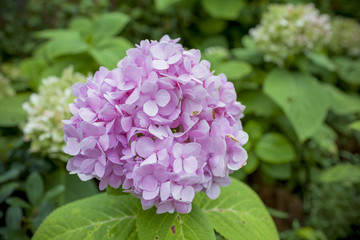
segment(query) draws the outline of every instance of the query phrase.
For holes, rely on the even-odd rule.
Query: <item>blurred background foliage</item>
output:
[[[283,239],[358,239],[360,235],[360,96],[359,92],[360,84],[360,2],[349,0],[284,0],[280,1],[260,0],[184,0],[52,0],[2,0],[0,11],[0,204],[0,235],[5,239],[29,239],[46,216],[55,208],[71,201],[97,193],[96,183],[92,181],[82,182],[75,176],[67,174],[64,162],[48,153],[53,140],[48,136],[38,141],[47,141],[42,150],[34,151],[23,132],[27,123],[33,123],[32,128],[40,132],[46,128],[41,124],[34,124],[22,106],[25,101],[34,102],[34,93],[47,96],[44,79],[53,76],[64,80],[63,70],[71,65],[73,70],[84,77],[95,72],[101,66],[114,68],[127,49],[144,39],[159,39],[165,34],[169,34],[172,38],[181,37],[181,42],[185,47],[202,49],[203,58],[210,61],[216,74],[224,72],[236,87],[238,98],[246,107],[243,125],[251,138],[245,146],[249,153],[248,165],[233,175],[255,189],[268,207],[276,222]],[[332,27],[330,41],[319,49],[303,49],[284,58],[282,62],[266,61],[264,49],[250,31],[262,23],[262,15],[274,4],[304,4],[311,3],[323,14],[327,14]],[[61,127],[61,120],[47,115],[47,109],[54,106],[43,101],[35,111],[41,113],[41,120],[54,119],[52,123]],[[67,101],[58,104],[60,109],[68,109]]]

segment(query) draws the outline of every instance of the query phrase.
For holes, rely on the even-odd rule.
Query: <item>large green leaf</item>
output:
[[[158,11],[162,12],[172,5],[180,1],[181,0],[155,0],[155,6]]]
[[[238,16],[242,8],[244,8],[246,3],[242,0],[228,0],[224,1],[214,0],[202,0],[201,2],[202,6],[207,13],[211,16],[215,18],[217,18],[229,20],[235,20]]]
[[[327,183],[342,182],[359,183],[360,181],[360,167],[352,164],[350,163],[341,163],[343,164],[339,164],[327,169],[322,172],[319,178],[320,182]]]
[[[137,222],[137,226],[138,234],[140,240],[155,239],[187,239],[191,240],[200,239],[198,240],[207,239],[215,239],[215,235],[211,224],[205,214],[197,206],[193,204],[192,210],[189,214],[185,214],[173,213],[156,214],[156,210],[155,208],[145,211],[139,211]]]
[[[275,164],[281,164],[290,162],[294,160],[296,156],[294,148],[291,144],[286,137],[276,132],[271,132],[264,135],[257,143],[255,148],[255,152],[260,159],[268,163]]]
[[[140,208],[140,202],[130,195],[124,196],[112,196],[104,193],[68,204],[57,209],[48,216],[40,226],[32,240],[42,240],[79,239],[102,239],[105,237],[108,239],[135,239],[136,235],[135,225],[136,221],[137,213]]]
[[[306,57],[310,59],[315,65],[322,67],[329,71],[335,71],[336,67],[336,66],[332,61],[326,54],[309,51],[308,51],[306,52],[305,53]]]
[[[337,67],[337,72],[342,79],[347,82],[351,84],[360,85],[360,60],[352,60],[351,58],[343,57],[337,57],[333,59]]]
[[[326,151],[331,153],[336,154],[338,153],[338,149],[336,144],[337,136],[336,132],[330,127],[328,125],[324,124],[323,124],[314,135],[312,138],[317,144],[318,146]]]
[[[117,66],[116,65],[126,54],[126,50],[133,46],[129,41],[124,38],[118,38],[114,39],[107,39],[102,41],[94,48],[90,50],[90,53],[94,58],[99,65],[106,67],[110,69],[112,69]]]
[[[355,113],[360,113],[360,96],[356,95],[347,94],[339,89],[330,84],[323,84],[324,88],[327,93],[329,97],[330,103],[330,108],[335,114],[340,115],[345,115]]]
[[[25,111],[22,108],[22,104],[24,100],[24,97],[18,96],[14,96],[16,97],[4,98],[0,98],[0,127],[11,127],[16,126],[20,123],[24,121],[25,121],[27,116]]]
[[[268,96],[257,90],[247,90],[238,94],[238,97],[242,104],[246,105],[245,111],[245,115],[250,114],[254,114],[258,116],[261,116],[268,117],[273,114],[279,109],[275,103]]]
[[[110,12],[112,13],[107,13],[100,16],[100,18],[95,21],[93,30],[94,34],[93,35],[95,43],[101,39],[114,36],[120,32],[126,25],[129,21],[130,20],[129,16],[120,12]]]
[[[86,52],[88,49],[88,45],[85,41],[85,40],[81,38],[80,34],[76,33],[76,34],[60,38],[55,38],[51,40],[45,44],[47,57],[52,60],[60,56],[69,55],[73,55]]]
[[[217,232],[227,239],[232,240],[241,240],[249,239],[254,240],[258,239],[261,240],[265,239],[268,240],[279,239],[275,224],[274,223],[266,208],[254,191],[245,184],[237,180],[232,178],[232,183],[230,186],[222,188],[222,194],[215,200],[211,200],[202,192],[198,193],[195,200],[196,204],[201,207],[210,220],[210,221]]]
[[[216,64],[216,73],[224,73],[230,81],[231,80],[238,80],[244,77],[252,72],[252,66],[246,62],[242,61],[237,61],[233,60],[233,61],[224,62]]]
[[[282,164],[272,164],[264,162],[260,164],[260,170],[266,174],[267,175],[275,179],[284,180],[286,180],[290,178],[291,174],[291,167],[290,163]]]
[[[299,73],[291,73],[284,70],[277,69],[273,71],[266,77],[264,85],[264,92],[280,106],[290,121],[300,141],[302,142],[313,135],[316,132],[323,122],[326,116],[328,108],[328,99],[323,88],[317,81],[317,80],[310,75]]]

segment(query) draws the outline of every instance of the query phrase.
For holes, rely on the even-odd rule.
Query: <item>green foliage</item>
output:
[[[172,213],[156,214],[156,210],[155,208],[145,211],[139,211],[137,221],[137,229],[139,240],[154,239],[215,239],[215,235],[212,227],[204,212],[197,206],[193,205],[190,213],[186,214]]]
[[[216,0],[202,0],[201,2],[204,9],[208,14],[215,18],[225,19],[228,20],[234,20],[238,17],[240,12],[242,8],[244,8],[246,4],[245,1],[241,0],[229,0],[221,2]]]
[[[264,135],[258,142],[255,149],[255,152],[259,158],[265,162],[273,164],[281,164],[290,162],[295,159],[295,151],[293,147],[289,141],[282,135],[275,132],[271,132]]]
[[[292,73],[285,71],[276,69],[267,75],[264,85],[264,92],[281,107],[284,112],[291,123],[300,141],[302,142],[313,135],[321,125],[325,119],[328,108],[328,102],[327,97],[323,89],[316,79],[309,75],[301,73]]]
[[[105,236],[109,239],[136,239],[136,222],[137,212],[140,208],[140,203],[131,196],[113,196],[105,194],[100,194],[93,197],[71,203],[64,206],[56,210],[45,220],[36,233],[33,238],[34,240],[39,239],[43,240],[48,239],[62,239],[66,238],[73,239],[97,239],[102,238]]]
[[[120,12],[115,12],[104,14],[95,19],[90,19],[82,17],[77,18],[70,22],[70,29],[57,29],[40,31],[35,35],[39,38],[48,40],[37,48],[36,53],[34,57],[23,62],[21,66],[23,73],[27,75],[33,89],[37,89],[39,84],[39,80],[50,75],[54,75],[59,76],[64,68],[70,65],[74,65],[74,70],[86,74],[97,70],[99,66],[104,66],[110,69],[114,68],[119,60],[125,56],[125,51],[133,45],[125,38],[115,36],[121,32],[129,21],[129,16]]]
[[[278,239],[277,231],[274,222],[259,198],[250,188],[243,183],[232,178],[232,183],[229,187],[222,188],[222,194],[215,200],[211,200],[203,193],[198,193],[196,197],[195,203],[202,208],[202,209],[208,217],[214,228],[219,234],[230,240],[234,239],[238,240],[243,239]]]
[[[25,121],[27,116],[25,111],[22,109],[22,105],[25,100],[28,96],[27,94],[23,95],[16,96],[8,98],[0,98],[0,127],[11,127],[16,126],[21,123]]]
[[[349,163],[343,163],[334,166],[323,171],[319,177],[319,182],[330,184],[338,182],[345,183],[360,183],[360,167],[357,166]]]

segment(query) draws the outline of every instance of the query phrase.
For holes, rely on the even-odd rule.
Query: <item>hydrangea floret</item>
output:
[[[67,162],[67,169],[72,174],[76,174],[84,181],[94,178],[98,179],[100,191],[109,186],[117,189],[122,185],[123,191],[128,192],[141,199],[143,210],[156,206],[158,213],[172,212],[187,213],[191,211],[191,204],[197,192],[204,191],[212,200],[219,196],[221,186],[228,186],[231,182],[229,174],[245,165],[247,158],[247,153],[242,146],[248,141],[248,135],[243,131],[240,119],[243,115],[244,106],[236,100],[237,96],[232,83],[228,82],[224,74],[216,75],[210,71],[210,62],[201,59],[200,50],[186,50],[178,43],[179,39],[172,40],[166,35],[159,41],[145,40],[127,51],[127,56],[120,61],[115,69],[109,70],[103,67],[91,78],[87,80],[86,84],[78,83],[71,88],[76,99],[70,106],[72,116],[70,120],[64,120],[66,145],[64,152],[74,156]]]
[[[71,92],[71,86],[78,82],[86,82],[86,77],[79,73],[74,73],[72,66],[63,71],[62,75],[60,78],[53,76],[43,79],[38,92],[31,95],[29,101],[23,104],[23,109],[27,112],[28,118],[26,123],[23,128],[24,136],[26,140],[31,141],[31,145],[30,150],[34,152],[38,152],[45,156],[48,156],[54,159],[59,159],[65,161],[69,160],[69,156],[62,151],[65,146],[64,137],[64,127],[62,120],[66,118],[70,118],[71,114],[68,107],[70,103],[74,101],[74,98]]]
[[[343,54],[343,53],[347,54],[351,56],[360,56],[360,24],[355,20],[350,18],[340,17],[335,17],[332,21],[332,30],[333,32],[329,46],[331,51],[338,54]]]
[[[300,5],[286,4],[270,4],[268,11],[263,14],[260,24],[249,31],[254,41],[258,50],[264,54],[264,61],[273,62],[279,65],[283,65],[288,58],[307,50],[313,50],[318,51],[325,47],[329,41],[331,36],[331,25],[329,16],[325,14],[320,14],[313,4]]]

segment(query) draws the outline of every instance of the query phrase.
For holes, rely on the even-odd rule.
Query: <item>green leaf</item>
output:
[[[244,131],[248,133],[249,137],[252,141],[256,141],[256,140],[260,139],[260,138],[263,134],[263,128],[260,122],[253,120],[248,120],[244,126]]]
[[[120,12],[109,12],[105,14],[104,14],[98,19],[95,21],[93,30],[94,34],[93,35],[95,43],[102,39],[114,36],[123,30],[123,29],[129,21],[130,20],[129,16]]]
[[[230,81],[231,80],[238,80],[242,78],[251,73],[253,69],[251,65],[245,62],[241,61],[237,61],[233,61],[223,62],[216,65],[216,69],[215,69],[217,74],[224,73]]]
[[[255,152],[259,158],[265,162],[273,164],[281,164],[290,162],[295,160],[296,156],[295,151],[293,146],[286,137],[276,132],[271,132],[264,135],[257,143],[255,148]]]
[[[346,93],[342,91],[334,86],[330,84],[323,84],[324,88],[326,92],[329,97],[330,102],[329,106],[331,111],[338,115],[344,115],[356,113],[360,113],[360,98],[359,96],[355,94],[353,95],[349,93]]]
[[[323,124],[314,135],[312,138],[317,144],[319,146],[323,149],[330,153],[337,154],[338,152],[337,143],[336,145],[337,136],[336,132],[330,127],[328,125],[324,124]]]
[[[35,33],[35,37],[39,38],[52,39],[56,39],[60,38],[61,39],[78,37],[78,32],[66,29],[50,29],[41,31]]]
[[[43,180],[41,176],[38,172],[32,172],[27,178],[25,182],[25,190],[27,197],[32,204],[35,205],[39,204],[40,201],[43,196],[44,190],[44,184]]]
[[[137,213],[140,208],[140,202],[130,195],[126,196],[112,196],[104,193],[91,197],[70,203],[53,211],[44,221],[34,235],[33,240],[38,240],[77,239],[101,239],[105,237],[108,239],[136,239],[135,229]]]
[[[48,201],[42,201],[38,209],[37,210],[36,215],[33,219],[32,221],[32,225],[35,230],[38,229],[40,225],[44,220],[55,208],[54,204]]]
[[[52,60],[60,56],[69,55],[73,55],[83,53],[87,51],[88,49],[88,44],[83,40],[79,34],[75,34],[75,35],[68,36],[63,38],[56,38],[46,43],[46,54],[48,58]]]
[[[278,108],[276,104],[267,96],[260,91],[256,90],[247,90],[245,91],[240,93],[238,97],[242,104],[246,105],[245,111],[245,115],[250,114],[254,114],[258,116],[268,117],[275,113],[276,112]]]
[[[189,214],[169,213],[160,214],[156,214],[156,209],[152,208],[146,211],[139,211],[137,222],[136,221],[137,226],[138,234],[140,240],[155,239],[215,239],[215,235],[210,223],[205,214],[201,210],[200,208],[193,204],[191,212]]]
[[[94,58],[99,65],[106,67],[109,69],[111,69],[115,68],[117,63],[124,57],[126,56],[126,50],[133,46],[129,41],[124,38],[118,38],[114,39],[107,39],[106,41],[102,41],[97,47],[90,50],[90,53]]]
[[[25,121],[27,116],[26,112],[22,109],[22,105],[24,100],[24,98],[19,96],[14,96],[16,97],[0,98],[0,127],[12,127],[16,126],[20,123]]]
[[[236,48],[232,50],[233,55],[237,58],[237,59],[255,64],[256,64],[260,63],[262,60],[262,56],[259,52],[254,49],[240,48]]]
[[[32,90],[37,91],[38,87],[40,84],[42,79],[41,78],[41,73],[43,72],[47,65],[45,61],[41,58],[37,57],[33,58],[31,58],[23,60],[20,65],[20,69],[22,74],[28,78],[29,82],[29,84]]]
[[[0,175],[0,183],[2,183],[13,179],[19,176],[21,172],[25,169],[25,166],[20,164],[13,164],[9,170],[8,170],[4,173]]]
[[[259,164],[259,159],[257,157],[254,152],[249,152],[249,153],[248,159],[246,165],[242,168],[247,175],[251,174],[252,173],[258,168]]]
[[[352,60],[351,58],[343,57],[338,57],[333,59],[337,67],[337,72],[342,79],[347,82],[351,84],[358,85],[360,85],[360,60]]]
[[[196,204],[202,208],[202,209],[208,217],[214,228],[219,234],[230,240],[240,240],[244,239],[259,240],[267,239],[268,240],[279,239],[275,224],[274,223],[266,208],[254,191],[245,184],[237,180],[232,178],[232,183],[230,186],[222,188],[222,194],[215,200],[210,200],[203,192],[197,193],[195,200]]]
[[[331,71],[331,72],[336,70],[336,66],[332,61],[326,54],[309,51],[306,51],[305,53],[306,57],[312,61],[315,64],[326,69],[326,70]]]
[[[66,187],[64,185],[60,184],[58,185],[57,185],[45,193],[44,197],[43,198],[44,202],[46,200],[50,200],[58,196],[65,191]]]
[[[20,225],[23,217],[23,213],[20,207],[16,206],[11,206],[7,209],[6,214],[6,219],[5,217],[6,226],[7,228],[15,230],[16,229],[20,229]]]
[[[317,80],[310,75],[299,73],[291,73],[284,70],[277,69],[273,71],[266,77],[264,85],[264,92],[282,108],[293,127],[300,141],[302,142],[314,134],[322,124],[327,114],[328,106],[328,99],[323,88],[317,81]]]
[[[325,170],[320,174],[319,181],[325,183],[345,182],[356,183],[360,183],[360,167],[357,166],[350,163],[343,163],[334,166]]]
[[[289,163],[283,164],[272,164],[264,162],[263,161],[260,165],[260,170],[266,174],[267,175],[275,179],[284,180],[286,180],[290,178],[291,174],[291,166]]]
[[[6,202],[8,205],[15,206],[23,208],[30,209],[31,207],[31,205],[22,199],[17,197],[11,197],[6,199]]]
[[[83,37],[87,37],[91,35],[92,29],[93,24],[91,20],[85,17],[77,17],[71,21],[69,27],[75,31],[79,32]]]
[[[15,182],[11,182],[9,183],[8,183],[1,185],[0,190],[0,204],[9,196],[19,187],[19,183]]]
[[[178,2],[180,2],[180,0],[155,0],[155,5],[156,9],[160,12],[162,12],[172,5]]]
[[[238,17],[241,10],[246,6],[246,2],[242,0],[228,0],[224,1],[212,0],[202,0],[201,2],[202,6],[207,13],[214,18],[218,18],[228,20],[234,20]]]
[[[356,121],[352,123],[351,123],[349,127],[352,129],[359,131],[360,131],[360,120],[359,120],[357,121]]]

